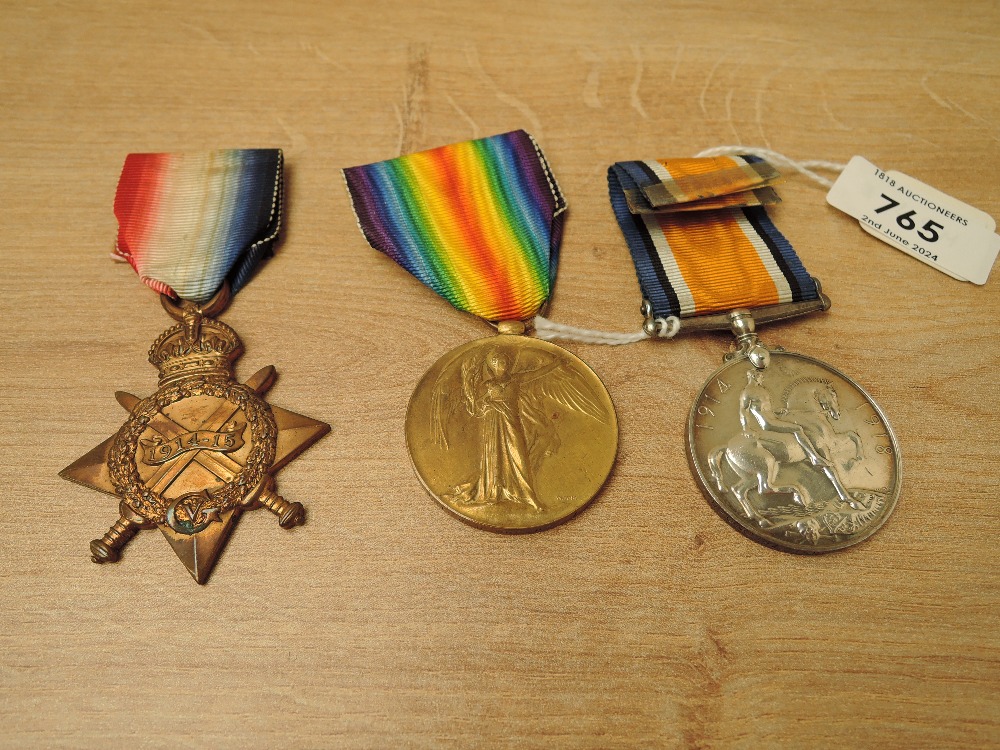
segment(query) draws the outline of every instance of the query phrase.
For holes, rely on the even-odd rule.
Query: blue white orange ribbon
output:
[[[228,277],[234,294],[247,282],[258,262],[268,254],[280,227],[282,187],[282,151],[275,149],[239,149],[186,154],[150,153],[127,155],[113,206],[120,225],[115,252],[133,266],[143,282],[158,292],[194,302],[208,301]]]
[[[754,156],[726,156],[713,158],[619,162],[608,169],[610,203],[630,249],[644,297],[651,302],[654,317],[687,317],[742,308],[751,308],[818,299],[818,290],[788,241],[773,224],[760,204],[774,201],[761,191],[779,176],[769,164]]]
[[[554,280],[566,204],[545,158],[531,136],[520,130],[481,139],[458,143],[381,162],[345,169],[344,175],[361,230],[371,246],[390,257],[457,308],[490,320],[524,320],[530,318],[549,298]]]

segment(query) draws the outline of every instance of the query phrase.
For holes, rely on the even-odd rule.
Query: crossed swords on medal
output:
[[[262,479],[240,503],[239,512],[262,506],[277,516],[281,528],[290,529],[305,522],[305,509],[301,503],[287,501],[276,492],[273,475],[329,430],[329,425],[270,404],[278,434],[275,459]],[[167,524],[158,524],[143,517],[123,500],[120,504],[120,517],[102,538],[91,541],[91,559],[97,563],[118,562],[123,546],[140,530],[161,526],[166,536],[168,527],[178,537],[186,536],[193,540],[198,531],[219,520],[219,509],[213,508],[210,494],[205,490],[183,494],[169,503]],[[166,462],[143,484],[161,497],[192,463],[196,463],[222,482],[233,481],[245,467],[224,453],[195,448]],[[116,494],[105,467],[114,436],[62,471],[60,476],[109,494]],[[147,426],[168,441],[193,430],[158,410]],[[239,411],[239,407],[224,403],[198,425],[197,430],[221,430]],[[276,380],[276,369],[270,365],[256,372],[245,384],[259,396],[267,392]],[[114,396],[130,414],[141,401],[139,397],[120,390]],[[190,525],[178,522],[176,511],[180,506],[189,511]],[[196,571],[188,568],[201,584],[209,571]],[[197,525],[195,516],[201,516],[201,523]],[[190,513],[192,504],[199,509]]]
[[[222,482],[232,481],[244,467],[225,454],[195,449],[166,462],[145,484],[153,493],[161,495],[177,480],[192,462],[196,462]],[[122,501],[121,518],[102,539],[91,542],[92,560],[99,563],[118,561],[120,548],[142,528],[150,528],[154,525]],[[288,529],[305,522],[305,508],[300,502],[288,502],[274,491],[275,482],[270,472],[240,504],[247,509],[262,505],[278,517],[280,527]],[[169,441],[192,430],[180,424],[158,410],[148,427]],[[240,410],[224,403],[195,429],[217,431],[222,429]],[[260,397],[274,384],[276,377],[275,367],[269,365],[251,376],[245,384]],[[168,526],[184,533],[175,523],[169,523],[175,516],[176,508],[192,498],[211,499],[206,489],[198,492],[184,494],[173,500],[168,508]],[[119,391],[114,394],[118,402],[130,413],[142,399],[125,391]],[[129,522],[131,533],[125,539],[121,533],[115,534],[122,520]],[[218,520],[219,508],[210,508],[203,511],[207,519]]]

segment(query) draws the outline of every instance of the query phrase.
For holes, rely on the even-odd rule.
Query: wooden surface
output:
[[[0,10],[0,200],[3,232],[0,471],[6,498],[0,505],[0,746],[41,748],[738,747],[983,747],[1000,745],[998,433],[998,272],[984,288],[957,282],[869,237],[802,178],[788,179],[773,217],[835,302],[831,312],[766,328],[765,339],[828,361],[861,380],[888,413],[904,449],[904,491],[894,517],[870,542],[841,553],[809,559],[766,549],[733,532],[704,501],[686,465],[682,434],[690,402],[729,344],[724,333],[613,349],[569,345],[603,377],[620,412],[621,448],[616,470],[594,505],[566,525],[535,535],[505,538],[455,522],[426,497],[409,467],[401,426],[407,399],[419,376],[445,351],[490,329],[456,312],[363,242],[337,170],[419,149],[524,126],[543,147],[571,205],[552,319],[621,332],[638,327],[638,287],[607,201],[604,171],[615,160],[689,155],[720,143],[768,146],[795,157],[845,161],[855,153],[918,178],[999,216],[1000,12],[995,3],[805,3],[780,9],[732,3],[92,3],[37,1]],[[114,500],[58,479],[57,471],[116,430],[124,418],[113,391],[152,392],[156,374],[144,359],[150,342],[169,324],[154,295],[107,255],[116,227],[110,204],[125,154],[240,146],[282,147],[288,163],[287,231],[278,252],[224,316],[246,342],[241,377],[273,361],[281,373],[271,401],[330,421],[334,431],[279,476],[282,493],[309,506],[309,525],[286,533],[264,511],[245,516],[207,586],[197,587],[156,531],[135,538],[119,565],[93,566],[86,545],[116,518]]]

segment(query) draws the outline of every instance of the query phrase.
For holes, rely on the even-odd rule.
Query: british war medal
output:
[[[679,324],[680,332],[730,328],[737,340],[721,367],[709,377],[690,410],[687,429],[688,456],[700,485],[722,516],[756,540],[788,551],[827,552],[858,543],[877,531],[892,511],[900,493],[901,465],[898,443],[884,414],[870,395],[845,374],[811,357],[762,344],[754,325],[828,309],[831,303],[805,269],[790,244],[769,219],[763,206],[778,200],[770,184],[780,176],[769,163],[753,156],[726,157],[618,162],[608,170],[611,205],[629,246],[644,297],[647,334],[656,334],[659,326]]]
[[[570,518],[594,497],[608,476],[617,451],[617,418],[610,398],[598,377],[580,360],[557,345],[526,336],[526,323],[546,303],[554,282],[566,204],[541,150],[526,132],[516,131],[344,170],[344,174],[362,232],[373,247],[386,254],[456,308],[494,323],[499,335],[464,344],[437,361],[418,383],[408,407],[405,424],[406,443],[417,475],[430,494],[450,513],[477,527],[495,531],[520,532],[543,529]]]
[[[120,227],[115,252],[133,266],[143,282],[160,293],[164,310],[177,321],[152,344],[148,359],[159,371],[159,389],[145,399],[120,391],[115,396],[129,416],[119,431],[61,472],[62,477],[119,498],[119,518],[104,536],[90,543],[91,559],[96,563],[118,562],[123,546],[141,529],[158,528],[196,581],[204,584],[242,511],[263,506],[276,515],[283,529],[305,522],[304,506],[277,495],[274,474],[330,430],[327,424],[269,404],[262,398],[277,378],[274,367],[264,367],[242,384],[235,378],[234,363],[244,349],[233,328],[215,318],[249,279],[259,261],[268,254],[281,226],[282,156],[280,150],[228,150],[197,154],[130,154],[125,161],[114,204]]]

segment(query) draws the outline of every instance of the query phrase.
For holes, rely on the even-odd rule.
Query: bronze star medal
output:
[[[164,297],[164,307],[180,322],[163,333],[150,349],[149,361],[160,369],[159,390],[144,399],[119,391],[115,397],[130,415],[119,431],[62,471],[60,477],[120,498],[120,517],[102,538],[90,542],[91,558],[95,563],[118,562],[122,547],[141,529],[158,527],[196,581],[204,584],[242,511],[263,506],[276,515],[281,526],[288,529],[305,522],[305,510],[299,502],[289,502],[275,492],[274,474],[330,430],[329,424],[268,404],[262,397],[277,378],[273,365],[261,369],[242,384],[235,379],[233,363],[242,353],[242,342],[231,327],[210,317],[228,302],[228,286],[203,308],[186,301],[179,306]]]

